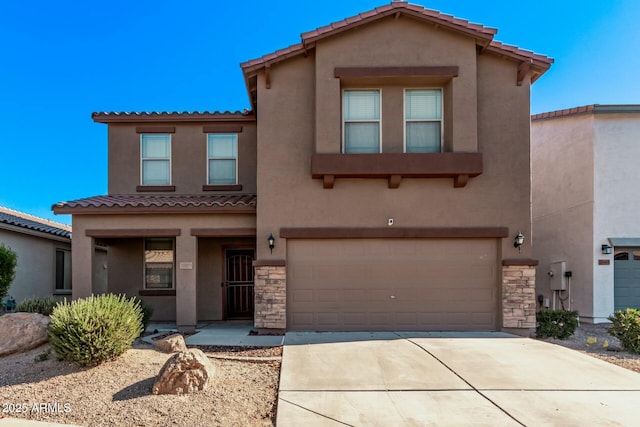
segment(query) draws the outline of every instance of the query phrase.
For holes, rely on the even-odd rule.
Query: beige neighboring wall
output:
[[[536,280],[536,292],[552,299],[548,274],[551,263],[566,261],[568,270],[574,274],[571,280],[571,309],[578,310],[581,316],[592,320],[594,316],[594,304],[592,288],[594,265],[593,238],[594,186],[594,151],[593,114],[568,116],[563,118],[548,120],[534,120],[531,125],[532,138],[533,192],[533,246],[534,256],[540,260]],[[556,308],[561,308],[557,301]]]
[[[392,19],[317,43],[315,54],[295,58],[273,65],[270,71],[271,86],[266,88],[264,71],[259,72],[257,87],[260,112],[258,116],[258,177],[259,209],[257,242],[259,259],[286,259],[286,242],[277,235],[281,227],[386,227],[388,218],[394,218],[396,227],[474,227],[507,226],[510,237],[502,240],[499,256],[503,258],[531,258],[531,221],[529,135],[529,80],[521,86],[516,85],[517,63],[488,53],[476,56],[475,44],[444,30],[435,32],[429,25],[416,25],[409,19]],[[483,156],[484,172],[462,188],[453,188],[452,179],[403,179],[399,189],[389,189],[387,179],[337,179],[333,189],[324,189],[322,180],[311,179],[310,160],[316,148],[325,152],[340,152],[340,81],[333,76],[333,66],[389,66],[388,53],[397,65],[424,65],[431,52],[436,56],[438,65],[442,64],[444,52],[434,47],[441,40],[455,52],[447,65],[460,66],[459,91],[454,91],[453,119],[453,148],[468,152],[476,144]],[[407,45],[380,44],[381,55],[369,47],[367,37],[382,37],[384,32],[403,32],[410,41]],[[513,247],[513,236],[521,230],[526,237],[521,253]],[[276,237],[276,246],[272,255],[265,243],[270,232]],[[427,36],[433,39],[417,52],[415,41]],[[388,123],[393,119],[382,116],[383,127],[403,128],[401,123]],[[317,117],[316,127],[310,117]],[[384,87],[382,97],[385,103]]]
[[[203,132],[203,126],[230,124],[225,122],[219,123],[160,123],[110,123],[108,127],[109,148],[108,153],[108,194],[137,194],[136,186],[140,185],[141,149],[141,134],[136,132],[136,128],[171,127],[176,129],[171,135],[171,185],[175,185],[175,194],[217,194],[210,191],[203,191],[202,185],[207,184],[207,134]],[[256,125],[254,121],[230,123],[235,126],[242,126],[242,131],[238,133],[238,184],[242,184],[242,191],[225,191],[225,193],[256,193]]]
[[[17,257],[17,262],[15,278],[8,291],[7,296],[11,296],[19,303],[26,298],[50,296],[55,293],[55,273],[56,249],[71,250],[71,245],[68,239],[54,237],[45,239],[40,233],[26,233],[20,230],[12,231],[0,228],[0,241],[16,253]]]

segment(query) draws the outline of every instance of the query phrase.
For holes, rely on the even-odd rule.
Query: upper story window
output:
[[[169,238],[148,238],[144,240],[144,258],[145,278],[144,289],[173,289],[174,285],[174,240]]]
[[[343,153],[379,153],[381,150],[381,94],[380,90],[344,90],[343,95]]]
[[[410,153],[420,153],[441,152],[442,130],[442,93],[441,89],[405,89],[405,107],[404,111],[405,119],[405,152]]]
[[[237,183],[237,134],[207,134],[208,185],[225,185]]]
[[[170,134],[141,134],[141,184],[153,186],[171,185],[171,138]]]

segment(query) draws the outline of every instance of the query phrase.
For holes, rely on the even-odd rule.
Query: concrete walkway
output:
[[[271,347],[283,345],[284,335],[249,335],[254,328],[251,321],[232,321],[222,322],[199,323],[196,328],[196,333],[185,338],[186,345],[244,346],[255,347]],[[157,330],[158,333],[146,336],[142,339],[146,342],[153,344],[155,336],[169,332],[178,332],[175,323],[152,323],[145,329],[149,332]]]
[[[566,348],[530,339],[498,333],[286,333],[277,416],[277,427],[298,426],[439,426],[447,425],[534,426],[637,425],[640,405],[640,374],[625,369]]]

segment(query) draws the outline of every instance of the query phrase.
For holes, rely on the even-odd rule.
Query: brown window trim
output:
[[[334,77],[339,78],[383,77],[428,77],[432,76],[457,77],[459,73],[459,66],[410,66],[408,67],[336,67],[334,70]]]
[[[284,260],[254,260],[253,262],[253,266],[256,267],[269,267],[273,266],[275,267],[282,266],[286,266],[286,261]]]
[[[143,289],[138,292],[140,296],[175,296],[176,294],[176,290],[174,289]]]
[[[87,237],[102,238],[125,238],[148,237],[175,237],[181,235],[181,229],[88,229],[84,232]]]
[[[242,186],[241,184],[237,184],[235,185],[203,185],[202,188],[203,191],[242,191]]]
[[[297,239],[365,239],[398,238],[504,238],[509,236],[507,227],[373,227],[369,228],[361,227],[314,227],[310,228],[280,228],[280,238]],[[517,260],[522,262],[525,260]]]
[[[256,237],[256,228],[192,228],[191,231],[191,236],[204,237]]]
[[[175,185],[161,186],[142,185],[138,185],[137,187],[136,185],[136,191],[139,192],[175,192],[176,188]]]
[[[526,258],[528,259],[503,259],[502,264],[504,266],[537,266],[539,263],[539,261],[535,259],[530,259]]]
[[[136,127],[136,133],[140,134],[145,133],[175,133],[175,127],[168,127],[150,126],[146,126],[144,127]]]
[[[316,153],[312,155],[311,162],[312,177],[316,179],[322,179],[324,188],[333,188],[336,178],[352,178],[389,179],[389,188],[399,188],[402,178],[453,178],[454,188],[460,188],[466,186],[469,178],[479,176],[483,171],[482,153],[464,153],[443,152],[439,153],[382,153],[366,154]]]
[[[241,125],[207,125],[203,127],[203,133],[241,133],[243,128]]]

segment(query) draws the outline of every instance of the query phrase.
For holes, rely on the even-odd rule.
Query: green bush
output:
[[[15,271],[17,263],[17,257],[16,253],[2,243],[0,243],[0,301],[2,301],[8,293],[9,288],[15,277]]]
[[[153,313],[153,307],[144,302],[141,298],[135,297],[133,297],[134,299],[139,305],[141,309],[142,313],[142,319],[143,329],[142,333],[148,327],[151,317]]]
[[[26,312],[39,313],[46,316],[50,316],[52,313],[57,303],[52,297],[36,297],[24,300],[16,307],[15,311],[20,312]]]
[[[612,325],[608,330],[611,335],[619,339],[624,349],[633,353],[640,354],[640,310],[631,308],[628,308],[624,311],[617,310],[609,319],[612,323]]]
[[[132,342],[142,333],[142,311],[139,303],[133,298],[128,299],[123,295],[106,294],[77,300],[70,303],[65,302],[57,305],[51,316],[51,323],[49,327],[49,340],[59,359],[74,362],[83,366],[90,366],[115,359],[131,347]]]
[[[578,325],[578,311],[556,310],[542,310],[537,312],[537,323],[536,334],[538,338],[547,338],[551,337],[561,339],[566,339],[573,335]]]

